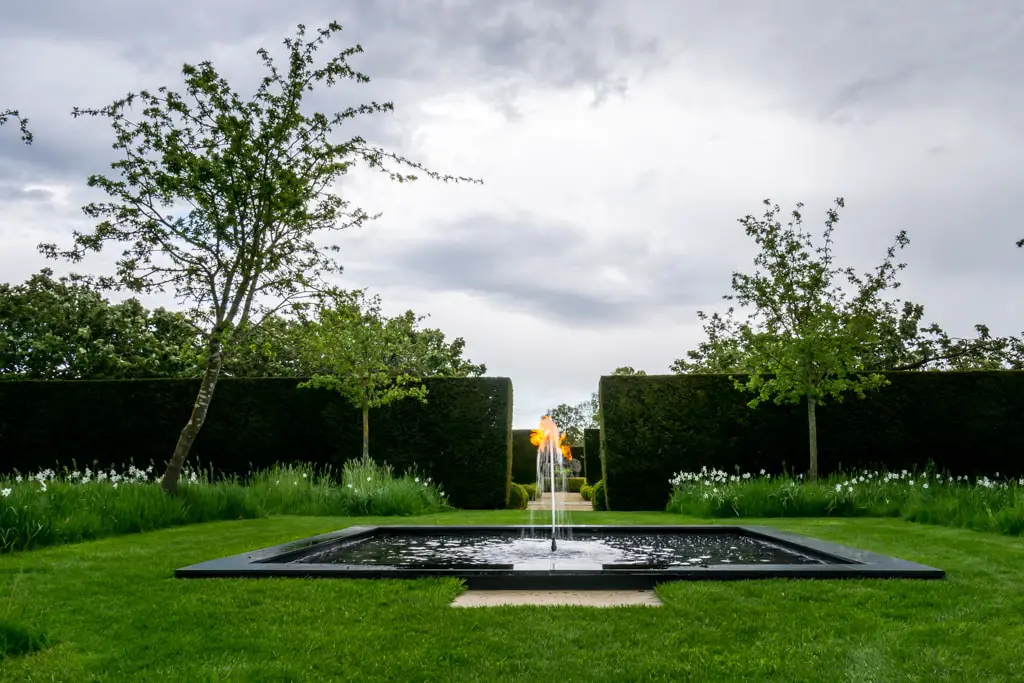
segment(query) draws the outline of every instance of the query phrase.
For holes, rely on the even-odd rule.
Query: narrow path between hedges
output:
[[[561,508],[568,511],[593,511],[592,503],[583,499],[580,493],[574,493],[556,492],[557,500]],[[552,510],[552,493],[544,493],[536,500],[530,501],[528,505],[529,510]]]

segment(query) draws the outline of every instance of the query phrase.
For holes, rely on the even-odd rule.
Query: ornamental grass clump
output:
[[[812,483],[805,482],[802,474],[796,477],[746,473],[732,474],[704,467],[700,472],[679,472],[670,481],[674,490],[666,509],[670,512],[701,517],[800,517],[833,516],[897,517],[917,522],[995,532],[1010,535],[1024,535],[1024,478],[1014,479],[999,476],[976,478],[944,475],[933,470],[889,472],[865,471],[850,475],[837,475]]]
[[[0,477],[0,552],[16,551],[195,523],[264,517],[270,515],[347,516],[368,515],[379,516],[428,514],[449,508],[443,491],[429,479],[412,471],[397,477],[391,467],[363,459],[346,463],[339,481],[329,468],[319,472],[305,464],[278,465],[243,479],[235,477],[214,478],[209,471],[183,469],[181,486],[172,495],[162,491],[151,466],[144,469],[131,466],[124,470],[44,470],[30,476],[16,475]]]

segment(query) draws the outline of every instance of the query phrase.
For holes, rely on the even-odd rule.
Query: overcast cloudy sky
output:
[[[748,267],[753,254],[736,221],[769,197],[787,206],[802,200],[815,227],[834,196],[847,198],[837,240],[842,260],[866,268],[877,262],[898,229],[911,235],[902,296],[925,303],[928,316],[960,335],[984,321],[999,335],[1024,330],[1024,252],[1013,246],[1024,234],[1018,199],[1024,182],[1024,4],[1014,0],[791,1],[381,0],[358,2],[239,0],[45,0],[0,4],[0,109],[15,107],[31,118],[37,144],[24,148],[12,126],[0,130],[0,281],[22,281],[47,263],[35,251],[40,240],[67,242],[72,229],[87,227],[79,207],[91,197],[83,181],[113,161],[109,129],[100,122],[71,119],[72,106],[100,106],[132,90],[180,84],[180,64],[210,59],[245,93],[261,74],[257,47],[276,49],[299,22],[313,29],[335,18],[346,27],[333,46],[358,42],[367,50],[354,65],[374,78],[369,86],[348,85],[315,95],[317,108],[332,112],[368,99],[393,100],[396,112],[359,125],[369,139],[444,172],[483,177],[485,186],[391,185],[371,172],[349,175],[342,188],[348,199],[383,218],[340,238],[346,285],[379,291],[392,313],[412,307],[450,335],[467,338],[468,356],[515,383],[517,426],[533,426],[546,407],[586,399],[602,374],[624,364],[660,373],[702,338],[695,311],[719,309],[733,270]],[[106,255],[75,269],[97,273],[110,271]]]

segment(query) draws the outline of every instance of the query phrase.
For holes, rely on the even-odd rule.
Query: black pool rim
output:
[[[254,578],[267,577],[372,579],[413,579],[451,577],[462,579],[469,589],[496,590],[645,590],[663,582],[704,580],[797,579],[859,579],[874,578],[945,579],[944,570],[900,559],[759,525],[573,525],[566,528],[578,533],[627,534],[679,534],[708,533],[741,534],[826,560],[830,564],[739,564],[659,568],[636,565],[623,568],[544,570],[515,570],[510,567],[470,567],[435,569],[289,562],[343,541],[355,541],[381,534],[405,534],[410,535],[512,533],[526,531],[541,533],[546,527],[524,525],[383,525],[379,526],[356,526],[274,546],[174,569],[175,578]]]

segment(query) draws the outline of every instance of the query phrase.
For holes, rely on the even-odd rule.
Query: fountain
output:
[[[550,525],[535,524],[532,510],[529,526],[357,526],[256,551],[212,560],[174,570],[178,578],[239,577],[419,578],[447,576],[460,578],[475,589],[578,590],[649,589],[660,582],[684,580],[725,580],[771,578],[900,578],[941,579],[943,570],[761,526],[735,525],[697,525],[629,526],[568,525],[557,493],[567,490],[564,462],[571,462],[571,453],[551,416],[545,416],[530,439],[538,448],[537,467],[538,497],[547,489],[552,500]]]
[[[564,468],[560,467],[565,459],[571,460],[570,446],[564,443],[565,438],[560,432],[556,424],[550,416],[544,415],[538,428],[531,433],[531,442],[538,447],[536,466],[538,497],[542,499],[544,494],[546,485],[551,497],[551,552],[557,551],[558,528],[566,528],[564,507],[559,499],[558,491],[566,492],[568,488]],[[556,472],[560,472],[560,482],[556,482]],[[531,526],[533,526],[533,515],[531,511]]]

